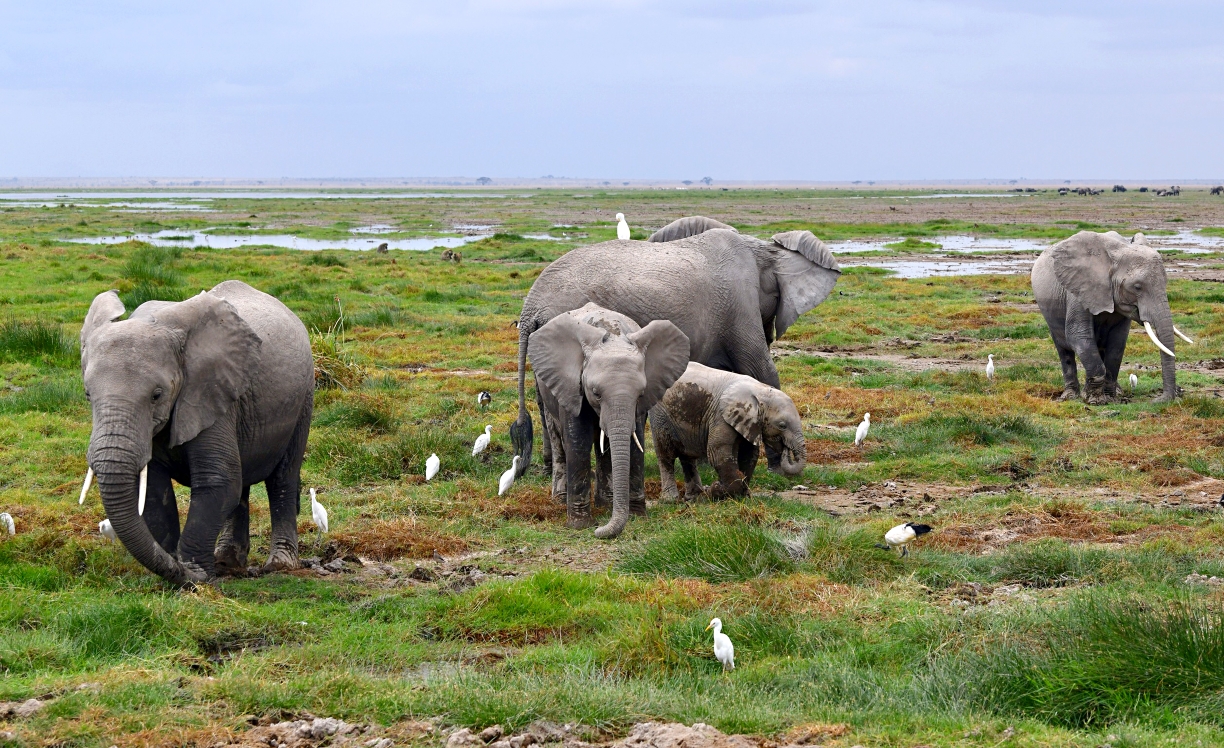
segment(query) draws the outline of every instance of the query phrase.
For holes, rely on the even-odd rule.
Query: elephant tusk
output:
[[[84,502],[87,494],[91,485],[94,474],[92,467],[88,467],[87,471],[81,491],[78,503],[81,506]]]
[[[1173,329],[1176,335],[1180,337],[1185,341],[1190,344],[1194,344],[1193,340],[1189,338],[1177,328],[1174,325]]]
[[[605,443],[605,433],[603,429],[601,429],[600,434],[600,453],[602,454],[606,452],[605,446],[604,441]]]
[[[638,447],[640,451],[645,452],[644,448],[641,443],[637,436],[636,431],[634,431],[632,435],[633,435],[633,439],[635,443]]]
[[[1162,344],[1155,334],[1150,322],[1143,322],[1146,333],[1159,350],[1168,355],[1175,358],[1175,353]]]
[[[146,501],[148,468],[146,463],[140,474],[140,479],[138,495],[138,515],[142,516]]]

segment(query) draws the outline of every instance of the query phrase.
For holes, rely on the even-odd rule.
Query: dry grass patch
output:
[[[550,486],[536,486],[520,484],[512,487],[504,496],[496,496],[489,487],[475,487],[469,484],[462,487],[454,498],[460,509],[458,514],[489,517],[495,516],[504,519],[542,522],[565,518],[566,505],[552,499]]]
[[[434,554],[447,555],[463,552],[469,547],[463,539],[426,526],[411,517],[377,521],[361,529],[333,533],[332,538],[339,547],[364,557],[379,561],[387,561],[402,558],[427,558]]]

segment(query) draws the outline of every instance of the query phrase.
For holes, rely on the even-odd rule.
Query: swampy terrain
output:
[[[0,746],[217,746],[243,741],[272,723],[313,716],[366,726],[361,740],[440,746],[454,729],[561,724],[590,743],[614,741],[642,720],[702,722],[765,745],[910,746],[1224,745],[1224,347],[1224,247],[1224,198],[1188,188],[1177,198],[1137,192],[1058,196],[1054,191],[932,198],[919,193],[722,189],[593,191],[513,190],[419,197],[175,196],[4,195],[0,200],[0,510],[12,515],[17,534],[0,538]],[[801,318],[773,348],[782,382],[803,416],[810,465],[794,480],[757,470],[750,499],[652,505],[612,543],[564,527],[564,508],[551,502],[538,451],[529,473],[499,499],[496,479],[510,464],[509,426],[516,416],[514,327],[523,297],[546,264],[576,246],[615,237],[615,213],[624,212],[637,239],[681,215],[706,214],[758,236],[806,228],[828,243],[860,240],[877,246],[837,254],[845,270],[829,300]],[[319,534],[305,505],[298,529],[308,568],[180,591],[167,586],[97,532],[104,513],[95,488],[78,507],[91,414],[81,386],[77,334],[93,296],[117,288],[129,311],[147,299],[179,300],[234,277],[281,298],[311,328],[320,380],[303,481],[331,511],[330,534]],[[1132,334],[1122,369],[1139,377],[1125,402],[1096,407],[1061,401],[1058,362],[1025,274],[1040,247],[1083,229],[1144,232],[1163,244],[1175,322],[1197,345],[1178,345],[1181,400],[1159,405],[1159,355],[1142,334]],[[873,547],[891,525],[918,519],[935,527],[906,558]],[[269,520],[263,487],[252,490],[252,563],[266,556]],[[704,627],[716,615],[736,645],[736,670],[722,673]],[[284,248],[278,236],[313,240],[301,246],[390,246],[389,252]],[[976,252],[944,237],[1033,241]],[[964,272],[894,273],[905,262],[970,267]],[[647,431],[647,493],[657,500],[660,484]],[[854,428],[869,410],[874,425],[863,447],[853,446]],[[490,423],[492,447],[473,458],[470,445]],[[199,241],[200,234],[248,240],[233,249]],[[426,484],[424,460],[439,454],[441,474]],[[988,353],[999,367],[993,382],[984,377]]]

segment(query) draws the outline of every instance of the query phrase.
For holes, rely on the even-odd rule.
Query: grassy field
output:
[[[894,253],[930,250],[922,243],[949,232],[1058,239],[1084,227],[1168,232],[1224,226],[1224,200],[1189,190],[1175,200],[1145,194],[938,199],[719,189],[683,192],[559,193],[437,200],[226,200],[208,214],[0,206],[0,509],[16,518],[17,536],[0,536],[0,701],[49,700],[34,718],[0,721],[0,746],[214,745],[246,730],[253,718],[306,713],[377,724],[404,742],[439,743],[404,724],[517,728],[538,719],[578,723],[607,738],[646,718],[709,723],[725,731],[777,736],[804,724],[840,725],[825,744],[848,746],[1224,745],[1224,588],[1188,576],[1223,577],[1224,403],[1212,360],[1224,359],[1224,295],[1214,283],[1170,278],[1175,323],[1199,344],[1179,347],[1183,400],[1157,405],[1159,356],[1143,336],[1133,336],[1123,368],[1141,376],[1131,402],[1099,407],[1053,401],[1062,388],[1056,357],[1024,275],[901,280],[866,266],[846,271],[828,301],[799,320],[775,347],[782,383],[803,414],[810,466],[794,481],[759,470],[750,500],[654,505],[613,543],[565,529],[538,464],[499,499],[495,481],[510,464],[508,428],[515,416],[515,327],[521,300],[545,264],[576,245],[614,237],[616,211],[626,212],[638,237],[683,214],[707,214],[757,234],[808,227],[823,238],[904,237]],[[280,297],[315,331],[316,350],[349,386],[318,390],[304,480],[330,509],[332,534],[322,539],[304,514],[299,525],[303,556],[348,559],[343,573],[298,572],[224,581],[189,593],[168,588],[95,530],[104,513],[96,493],[77,506],[91,417],[80,383],[76,333],[95,294],[116,287],[130,310],[147,298],[181,299],[233,277]],[[371,223],[392,225],[391,237],[425,237],[466,225],[490,226],[495,235],[462,247],[462,263],[443,261],[440,250],[392,253],[81,245],[67,239],[162,230],[286,234],[333,240]],[[873,547],[890,525],[917,516],[936,527],[905,560]],[[737,670],[721,674],[704,627],[716,615],[737,647]],[[269,522],[262,486],[252,493],[253,562],[266,554]],[[853,428],[869,409],[874,425],[864,449],[853,447]],[[469,448],[486,423],[493,424],[493,447],[477,459]],[[433,451],[443,458],[439,479],[423,483],[424,459]],[[647,441],[647,494],[658,498],[658,473]],[[988,352],[999,366],[993,384],[983,374]],[[475,394],[488,389],[494,404],[482,413]]]

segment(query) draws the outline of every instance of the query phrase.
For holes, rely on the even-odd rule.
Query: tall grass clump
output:
[[[750,526],[700,526],[679,529],[647,542],[640,548],[632,551],[619,563],[620,570],[633,574],[702,579],[713,583],[739,581],[791,572],[794,568],[794,562],[781,541],[766,529]]]
[[[76,379],[49,380],[26,388],[12,394],[0,396],[0,414],[16,414],[34,411],[49,413],[60,413],[86,404],[83,387],[80,380]]]
[[[35,362],[40,361],[51,362],[62,365],[75,365],[79,357],[79,350],[75,338],[65,333],[59,324],[37,320],[21,320],[10,318],[0,323],[0,357],[7,361]]]
[[[178,301],[186,299],[189,294],[182,288],[183,278],[175,266],[183,253],[180,247],[159,247],[144,245],[133,251],[124,268],[125,277],[132,282],[131,288],[120,295],[126,308],[130,311],[149,300]]]

